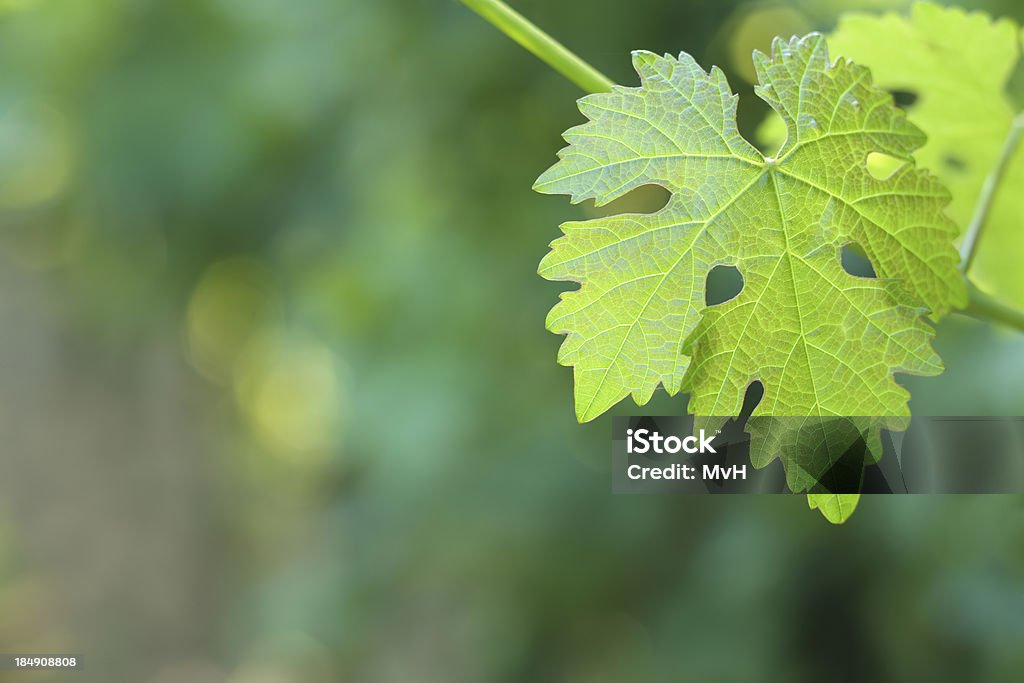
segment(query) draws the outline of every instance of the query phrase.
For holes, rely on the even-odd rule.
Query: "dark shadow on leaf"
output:
[[[870,451],[866,436],[878,430],[877,418],[852,418],[829,416],[786,417],[755,416],[750,418],[747,431],[752,436],[752,448],[775,454],[782,460],[788,486],[795,492],[849,494],[861,492],[865,465],[875,461],[875,457]]]
[[[911,90],[898,90],[890,90],[896,105],[901,108],[906,109],[913,106],[918,101],[919,97],[918,93]]]
[[[967,164],[962,158],[953,154],[948,154],[943,159],[943,164],[948,170],[959,172],[963,172],[967,170]]]

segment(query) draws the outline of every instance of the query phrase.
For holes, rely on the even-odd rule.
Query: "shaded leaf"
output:
[[[953,193],[949,213],[963,229],[968,225],[987,177],[996,162],[1017,112],[1007,93],[1007,83],[1020,58],[1022,33],[1015,23],[1007,19],[996,21],[983,14],[918,2],[907,17],[893,13],[880,16],[855,14],[845,16],[829,40],[834,52],[869,66],[879,87],[912,93],[917,97],[907,110],[911,120],[925,131],[929,141],[915,154],[919,162],[933,170]],[[970,276],[985,289],[1017,305],[1024,305],[1024,276],[1021,269],[1021,256],[1024,252],[1024,192],[1024,149],[1019,149],[1006,171],[1001,192],[997,195]]]

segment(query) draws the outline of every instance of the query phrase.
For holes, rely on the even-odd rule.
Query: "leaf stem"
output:
[[[961,259],[960,269],[966,276],[976,256],[978,244],[999,188],[1001,184],[1010,161],[1020,142],[1024,128],[1024,112],[1015,118],[1005,141],[999,158],[995,166],[986,180],[982,190],[978,205],[966,232],[960,249]]]
[[[963,313],[987,322],[997,322],[1024,332],[1024,312],[1009,305],[983,292],[968,281],[969,303]]]
[[[585,91],[589,93],[609,91],[613,85],[612,81],[531,22],[500,0],[462,0],[462,2],[519,44]]]
[[[500,0],[461,0],[464,4],[572,82],[588,93],[609,92],[614,82]],[[1005,142],[999,161],[984,185],[978,207],[961,246],[961,270],[965,275],[974,260],[977,244],[1007,167],[1024,133],[1024,112],[1016,117]],[[968,281],[969,301],[964,314],[1024,331],[1024,313],[984,293]]]

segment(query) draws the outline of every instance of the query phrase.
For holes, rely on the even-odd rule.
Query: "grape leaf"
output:
[[[855,14],[844,16],[829,41],[834,52],[869,66],[879,87],[911,93],[917,98],[908,108],[908,117],[928,134],[928,142],[915,155],[919,163],[934,170],[954,196],[948,212],[961,227],[967,227],[987,176],[995,164],[1017,113],[1007,94],[1007,83],[1020,58],[1022,33],[1011,20],[992,21],[987,15],[918,2],[908,17],[890,13],[880,16]],[[1024,305],[1024,282],[1019,259],[1024,250],[1024,230],[1021,226],[1024,204],[1024,149],[1018,149],[1005,174],[1001,191],[996,197],[971,272],[972,280],[991,293],[1018,305]]]
[[[584,97],[578,105],[589,121],[566,132],[560,160],[539,178],[534,189],[603,205],[643,185],[659,184],[672,193],[666,206],[653,214],[626,214],[567,224],[538,269],[544,278],[582,283],[578,290],[566,292],[547,318],[548,329],[566,335],[558,362],[574,366],[576,411],[581,422],[595,418],[630,393],[642,406],[660,383],[671,394],[690,391],[690,411],[699,416],[737,416],[747,387],[760,380],[765,393],[753,416],[880,416],[871,427],[906,428],[908,394],[893,379],[893,372],[927,375],[941,372],[941,362],[930,345],[932,330],[920,315],[927,310],[935,320],[966,300],[952,243],[958,228],[942,213],[950,195],[932,175],[914,168],[912,153],[926,141],[885,92],[873,86],[868,69],[846,61],[831,63],[823,37],[813,35],[774,43],[772,56],[753,55],[760,83],[755,91],[783,118],[789,135],[778,153],[765,157],[737,132],[736,98],[719,68],[707,73],[685,52],[676,58],[639,51],[632,57],[642,85]],[[705,284],[709,272],[718,265],[737,267],[744,281],[740,294],[725,303],[705,306]],[[855,241],[868,256],[879,279],[857,278],[841,267],[841,247]],[[775,449],[786,437],[769,442],[752,435],[752,461],[782,455],[792,490],[803,490],[792,459]],[[866,157],[876,151],[908,162],[891,176],[880,181],[867,170]]]

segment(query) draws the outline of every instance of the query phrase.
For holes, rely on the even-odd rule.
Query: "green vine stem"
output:
[[[967,307],[964,311],[965,314],[989,322],[998,322],[1010,327],[1020,330],[1024,330],[1024,312],[1009,305],[983,292],[968,281],[969,302]]]
[[[519,44],[585,91],[590,93],[610,91],[613,82],[597,70],[503,2],[499,0],[462,0],[462,2]]]
[[[1015,118],[1003,146],[999,159],[983,186],[978,205],[963,239],[961,246],[961,270],[966,276],[976,256],[978,244],[996,195],[1002,183],[1008,166],[1020,142],[1024,128],[1024,112]]]
[[[519,44],[588,93],[607,92],[615,83],[500,0],[462,0],[462,2]],[[986,182],[979,205],[968,229],[961,248],[961,268],[965,275],[974,258],[978,241],[1007,166],[1024,132],[1024,113],[1016,118],[1005,144],[999,161]],[[1024,331],[1024,312],[1010,306],[981,291],[968,281],[969,301],[964,314]]]

